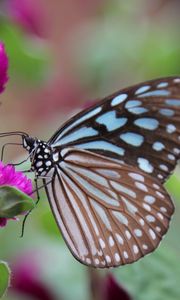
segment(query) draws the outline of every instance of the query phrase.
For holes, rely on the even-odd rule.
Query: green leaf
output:
[[[152,254],[145,257],[139,261],[131,265],[121,267],[114,271],[116,274],[119,282],[125,286],[133,296],[135,300],[170,300],[168,299],[175,300],[179,299],[180,291],[179,279],[180,277],[180,270],[178,261],[179,259],[179,253],[175,251],[167,245],[161,245],[161,247]]]
[[[1,186],[0,189],[0,217],[3,218],[11,218],[16,216],[22,213],[30,210],[34,208],[35,206],[33,199],[29,197],[29,196],[17,189],[13,187],[7,186]]]
[[[33,40],[27,38],[19,28],[15,24],[10,22],[3,18],[0,18],[0,34],[1,40],[5,43],[7,52],[9,59],[9,73],[10,77],[17,81],[17,77],[22,81],[26,81],[30,84],[38,83],[44,81],[45,77],[44,76],[48,71],[48,59],[47,50],[44,43],[43,45],[33,42]]]
[[[2,297],[5,293],[8,287],[9,287],[10,279],[10,270],[6,262],[0,261],[0,297]]]
[[[176,173],[178,174],[173,174],[167,182],[166,185],[165,185],[168,190],[172,196],[173,196],[177,199],[179,199],[180,197],[180,176],[177,176],[180,174]]]

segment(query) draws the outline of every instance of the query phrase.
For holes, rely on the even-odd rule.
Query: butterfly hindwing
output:
[[[71,119],[59,130],[54,135],[49,142],[53,148],[57,148],[62,149],[71,146],[81,149],[85,149],[109,157],[122,160],[129,165],[135,166],[148,174],[157,178],[163,183],[173,170],[180,155],[180,77],[170,77],[146,82],[129,88],[124,89],[106,98],[93,107],[85,110]]]
[[[71,148],[64,151],[64,156],[58,166],[51,184],[46,185],[46,189],[50,203],[58,225],[71,252],[82,263],[96,267],[102,268],[121,265],[134,262],[143,256],[153,251],[158,245],[169,226],[169,222],[174,209],[170,197],[158,180],[144,173],[133,167],[117,161],[85,150],[80,150]]]

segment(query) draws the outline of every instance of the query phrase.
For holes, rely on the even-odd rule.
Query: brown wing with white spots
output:
[[[51,185],[47,185],[46,189],[50,202],[51,207],[59,227],[70,250],[77,260],[87,265],[103,268],[114,267],[134,262],[156,249],[162,238],[169,226],[170,219],[174,209],[170,197],[157,179],[152,177],[136,168],[112,159],[106,158],[100,155],[84,150],[72,149],[67,150],[58,166]]]
[[[99,102],[94,106],[81,112],[70,120],[59,130],[52,137],[49,142],[52,147],[58,149],[73,147],[84,149],[106,156],[122,160],[129,165],[137,166],[141,170],[157,178],[163,183],[173,170],[180,156],[180,77],[168,77],[149,81],[121,90]]]

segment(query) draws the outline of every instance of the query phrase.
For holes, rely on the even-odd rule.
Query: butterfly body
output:
[[[40,140],[36,138],[33,138],[29,136],[23,136],[23,147],[29,152],[31,164],[31,170],[35,172],[36,176],[39,177],[48,176],[48,174],[54,170],[56,166],[56,164],[59,160],[60,154],[59,156],[59,152],[53,150],[51,146],[49,146],[47,142]]]
[[[43,178],[50,205],[59,228],[70,250],[77,260],[87,265],[102,268],[122,265],[134,262],[156,249],[169,227],[169,223],[174,210],[173,203],[163,185],[174,169],[180,156],[180,77],[169,77],[145,82],[122,90],[106,98],[95,105],[74,116],[59,129],[55,133],[47,143],[27,136],[23,136],[23,146],[29,152],[33,171],[37,177]],[[51,176],[51,183],[48,182]]]

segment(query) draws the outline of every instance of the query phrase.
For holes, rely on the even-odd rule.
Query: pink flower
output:
[[[10,165],[3,165],[3,164],[0,160],[0,186],[7,185],[14,187],[18,189],[28,195],[31,195],[32,193],[33,188],[31,180],[26,177],[22,172],[16,172],[14,166]],[[0,218],[0,227],[2,227],[6,225],[7,221],[7,219],[5,218]]]
[[[45,300],[57,300],[57,298],[54,293],[51,287],[46,283],[43,280],[42,272],[40,266],[39,262],[36,260],[37,254],[36,252],[28,252],[30,253],[21,254],[20,258],[16,258],[16,261],[14,265],[12,265],[12,274],[13,274],[11,282],[11,286],[10,290],[12,295],[16,295],[18,300],[19,296],[24,298],[25,300],[27,296],[28,299]],[[60,299],[59,296],[58,299]]]
[[[108,273],[104,276],[100,275],[100,273],[95,269],[91,270],[89,270],[90,278],[90,282],[92,297],[93,299],[104,300],[131,300],[133,299],[129,294],[124,286],[119,283],[115,278],[112,273]]]
[[[125,288],[118,283],[115,279],[113,275],[109,273],[106,276],[102,282],[101,296],[102,300],[132,300],[131,296],[128,293]]]
[[[44,35],[44,8],[43,3],[40,2],[42,1],[30,0],[8,0],[7,4],[8,12],[11,18],[18,24],[27,32],[35,35],[39,37],[43,37]]]
[[[8,58],[6,53],[5,50],[4,44],[0,41],[0,93],[2,93],[4,89],[4,87],[8,79],[7,71],[8,67]]]

